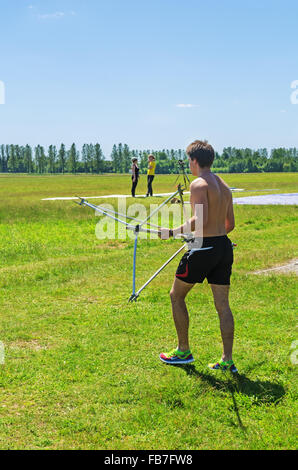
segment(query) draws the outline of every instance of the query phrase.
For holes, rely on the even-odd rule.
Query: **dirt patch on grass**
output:
[[[35,351],[47,350],[48,348],[47,346],[43,346],[38,343],[39,342],[35,340],[27,341],[23,340],[19,340],[9,344],[9,347],[13,350],[27,349]]]
[[[96,248],[99,249],[118,249],[116,250],[125,249],[128,245],[128,243],[126,242],[113,241],[111,240],[101,245],[97,245]]]
[[[262,274],[267,275],[276,273],[279,274],[290,274],[294,273],[298,276],[298,259],[295,259],[290,262],[284,265],[282,265],[268,269],[255,272],[252,274]]]

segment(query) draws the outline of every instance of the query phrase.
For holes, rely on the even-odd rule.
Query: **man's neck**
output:
[[[212,173],[211,170],[211,168],[199,168],[198,172],[197,177],[201,177],[209,175]]]

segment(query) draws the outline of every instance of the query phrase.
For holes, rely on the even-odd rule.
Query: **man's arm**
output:
[[[227,234],[234,230],[235,226],[235,221],[233,203],[233,201],[232,194],[230,200],[228,207],[226,221],[225,223]]]

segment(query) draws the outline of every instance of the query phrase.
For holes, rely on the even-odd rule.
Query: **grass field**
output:
[[[95,236],[95,226],[98,220],[92,211],[69,202],[42,202],[41,198],[76,195],[129,194],[130,180],[128,176],[0,176],[0,339],[5,345],[5,363],[0,366],[0,449],[295,449],[297,445],[297,366],[290,360],[293,341],[298,340],[297,321],[297,277],[293,274],[285,275],[255,276],[251,272],[283,263],[297,256],[298,238],[297,206],[235,206],[237,228],[230,238],[237,243],[231,293],[231,302],[236,324],[234,359],[240,373],[237,378],[208,371],[206,364],[221,357],[221,341],[218,321],[207,284],[194,289],[188,300],[191,322],[190,337],[196,364],[186,367],[170,367],[159,363],[158,353],[176,347],[176,335],[171,316],[169,293],[178,259],[143,294],[138,304],[130,305],[133,241],[98,240]],[[266,194],[263,190],[269,188],[276,192],[297,192],[298,174],[243,174],[223,176],[229,185],[253,191],[235,195]],[[179,241],[141,240],[138,254],[138,287],[181,245]],[[157,192],[174,192],[175,176],[157,176],[154,186]],[[146,177],[142,177],[138,191],[144,194]]]

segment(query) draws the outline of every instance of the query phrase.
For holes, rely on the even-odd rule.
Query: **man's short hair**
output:
[[[187,148],[186,152],[191,160],[196,160],[201,168],[206,168],[204,167],[210,168],[214,161],[215,157],[215,153],[213,148],[207,141],[203,141],[197,140],[190,144]]]

